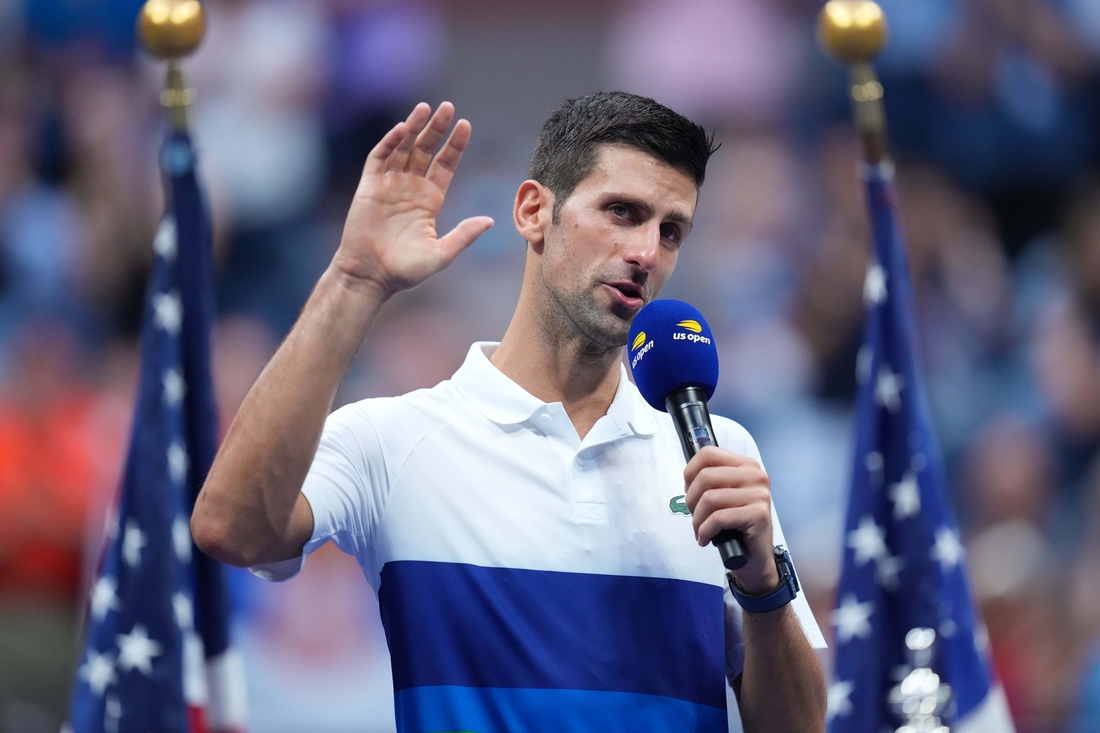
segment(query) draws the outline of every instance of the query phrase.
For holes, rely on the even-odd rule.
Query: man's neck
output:
[[[577,338],[556,338],[544,328],[544,324],[532,323],[518,310],[499,346],[491,357],[491,362],[503,373],[532,395],[547,403],[561,402],[582,440],[598,420],[607,413],[618,388],[622,348],[597,349]]]

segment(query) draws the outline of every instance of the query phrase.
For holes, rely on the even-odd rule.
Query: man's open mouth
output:
[[[607,283],[629,298],[642,298],[643,294],[640,288],[630,283],[624,282]]]

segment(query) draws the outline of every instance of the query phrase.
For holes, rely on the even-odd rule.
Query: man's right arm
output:
[[[435,221],[447,189],[470,135],[470,124],[460,119],[441,149],[435,153],[453,118],[453,106],[444,102],[433,115],[426,104],[417,105],[407,120],[390,131],[368,156],[362,178],[350,210],[339,249],[308,300],[297,323],[250,390],[234,418],[196,502],[190,525],[197,546],[215,558],[241,568],[299,556],[313,529],[313,514],[301,492],[337,389],[379,308],[392,293],[417,285],[448,264],[493,223],[488,217],[470,217],[442,238],[436,236]]]

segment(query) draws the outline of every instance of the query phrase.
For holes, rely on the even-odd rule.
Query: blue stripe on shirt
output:
[[[570,731],[597,731],[604,733],[728,733],[728,722],[726,710],[661,696],[606,691],[445,687],[418,687],[400,691],[394,696],[398,733],[437,733],[441,731],[468,731],[472,733],[562,733]]]
[[[383,566],[379,591],[380,611],[391,653],[395,691],[428,686],[606,691],[664,696],[725,710],[723,595],[722,587],[682,580],[482,567],[474,565],[396,560]]]

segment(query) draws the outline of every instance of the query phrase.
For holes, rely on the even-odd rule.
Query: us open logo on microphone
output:
[[[631,349],[638,352],[633,357],[631,363],[632,369],[636,367],[637,363],[643,358],[646,352],[653,348],[654,344],[652,340],[647,341],[647,336],[645,331],[641,331],[636,336],[632,344]]]
[[[690,319],[678,322],[677,327],[683,328],[688,332],[674,332],[672,335],[673,340],[686,340],[695,343],[711,344],[710,338],[701,334],[702,327],[698,321]]]

